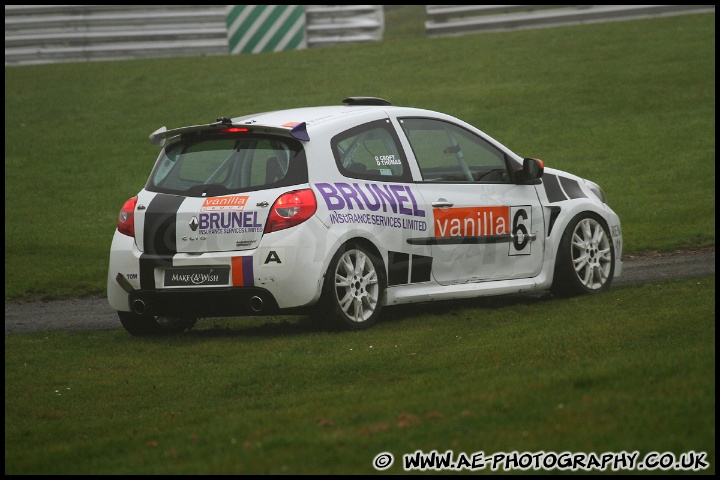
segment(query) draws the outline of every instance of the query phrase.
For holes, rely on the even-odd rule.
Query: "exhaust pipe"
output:
[[[253,296],[249,301],[249,305],[252,311],[256,313],[259,313],[263,308],[263,303],[264,303],[261,297],[257,296]]]
[[[140,299],[137,299],[133,301],[132,306],[133,310],[136,314],[140,315],[144,314],[146,310],[146,306],[144,301]]]

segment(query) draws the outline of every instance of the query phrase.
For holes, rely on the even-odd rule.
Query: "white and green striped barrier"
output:
[[[227,24],[228,46],[230,54],[274,52],[307,48],[305,7],[301,5],[227,5]]]

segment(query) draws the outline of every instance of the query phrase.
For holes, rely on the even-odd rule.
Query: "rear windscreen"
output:
[[[157,161],[146,187],[149,191],[178,194],[190,196],[214,196],[226,194],[307,183],[307,169],[303,147],[299,141],[291,138],[250,134],[239,135],[212,135],[177,141],[164,148]]]

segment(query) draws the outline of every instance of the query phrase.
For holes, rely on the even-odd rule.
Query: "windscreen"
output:
[[[234,135],[221,135],[197,136],[172,143],[163,149],[145,188],[150,191],[191,196],[215,196],[299,184],[307,182],[307,170],[304,152],[301,144],[297,140],[287,137],[250,134]]]

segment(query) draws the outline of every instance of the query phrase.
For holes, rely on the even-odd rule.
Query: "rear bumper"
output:
[[[138,250],[134,239],[116,231],[112,243],[107,281],[108,302],[115,311],[137,311],[145,303],[146,312],[161,316],[193,316],[200,317],[238,316],[247,314],[270,313],[275,309],[297,309],[312,305],[320,296],[328,248],[336,248],[334,244],[328,247],[326,243],[332,238],[326,234],[326,228],[313,218],[307,221],[313,228],[292,228],[264,235],[263,243],[256,248],[242,251],[214,252],[199,254],[178,253],[173,255],[155,256],[144,254]],[[187,286],[165,286],[165,271],[169,268],[204,268],[216,266],[225,267],[231,269],[227,284]]]
[[[272,294],[263,288],[253,287],[242,287],[238,288],[229,288],[194,290],[135,290],[128,295],[129,309],[138,314],[145,314],[166,317],[224,317],[271,314],[278,311],[278,306]]]

